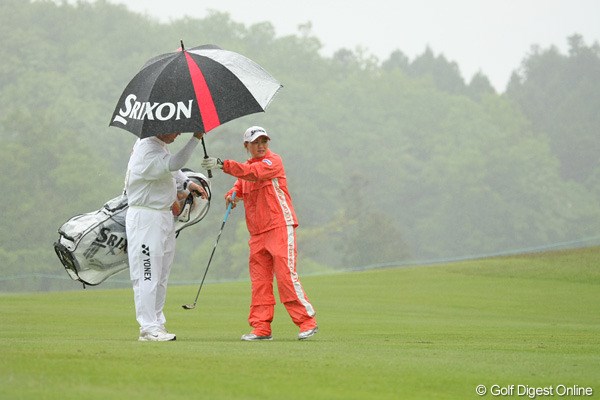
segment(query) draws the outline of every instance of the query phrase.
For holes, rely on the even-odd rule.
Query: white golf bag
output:
[[[125,226],[125,220],[128,207],[127,196],[123,194],[110,200],[100,210],[74,216],[65,223],[58,229],[59,240],[53,244],[56,254],[71,278],[81,282],[85,285],[98,285],[110,277],[128,268],[127,241]],[[187,192],[178,192],[180,199],[175,225],[176,235],[183,229],[197,223],[205,217],[209,210],[211,197],[210,182],[204,175],[188,169],[182,169],[188,178],[204,188],[209,196],[206,200]]]

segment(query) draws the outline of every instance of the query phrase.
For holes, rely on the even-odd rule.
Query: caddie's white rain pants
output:
[[[133,286],[136,318],[140,326],[140,332],[153,332],[164,327],[166,320],[163,311],[165,303],[168,279],[175,253],[175,241],[174,218],[170,210],[156,210],[148,208],[130,206],[127,212],[126,221],[126,227],[128,243],[128,255],[130,270],[130,276]]]

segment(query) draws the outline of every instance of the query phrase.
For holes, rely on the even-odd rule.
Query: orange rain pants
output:
[[[275,276],[280,299],[295,324],[303,331],[313,329],[317,324],[314,317],[315,312],[303,289],[296,270],[296,260],[297,254],[295,229],[292,225],[272,229],[261,234],[251,236],[249,243],[250,247],[249,268],[252,287],[252,296],[248,321],[253,328],[253,333],[259,336],[271,335],[271,324],[274,314],[275,299],[273,289],[273,277]]]

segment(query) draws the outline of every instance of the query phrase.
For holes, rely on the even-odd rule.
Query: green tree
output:
[[[531,53],[523,62],[520,70],[512,78],[507,89],[507,95],[520,106],[527,117],[531,120],[533,128],[539,133],[548,135],[552,151],[559,159],[562,178],[584,183],[599,165],[598,156],[600,152],[600,116],[597,111],[600,106],[600,47],[597,42],[588,48],[580,35],[574,35],[568,38],[569,48],[569,55],[562,55],[555,46],[544,50],[536,46],[532,47]]]
[[[465,93],[465,84],[460,72],[458,65],[454,62],[449,62],[443,54],[435,56],[432,49],[427,47],[425,51],[420,55],[416,57],[410,65],[408,71],[411,76],[420,77],[428,77],[432,79],[438,89],[451,93],[460,94]]]

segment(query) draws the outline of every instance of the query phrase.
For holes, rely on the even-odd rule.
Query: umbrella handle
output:
[[[210,157],[208,156],[205,144],[204,137],[202,137],[201,141],[204,153],[204,159],[206,159]],[[211,170],[207,170],[208,177],[211,178],[212,178],[212,172]]]

